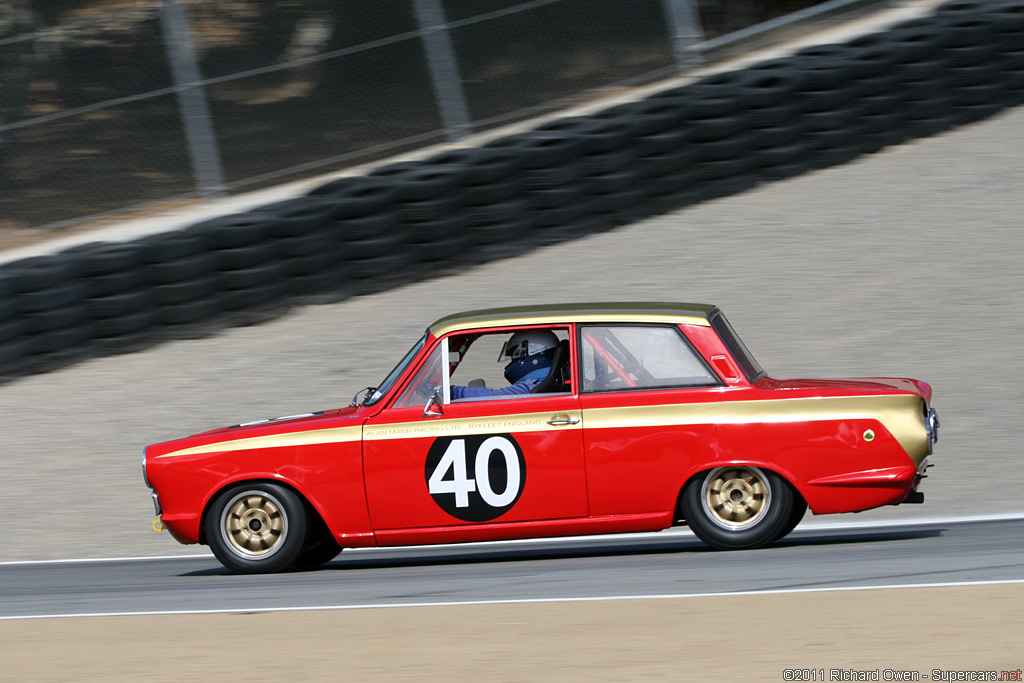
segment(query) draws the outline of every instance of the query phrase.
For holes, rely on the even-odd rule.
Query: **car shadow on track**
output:
[[[367,549],[346,552],[333,561],[316,568],[291,570],[287,573],[312,574],[322,572],[525,561],[686,553],[714,556],[732,554],[714,550],[692,536],[673,536],[665,538],[654,537],[619,539],[603,537],[503,545],[467,547],[463,545]],[[840,546],[854,544],[904,541],[937,537],[946,530],[937,528],[888,530],[873,529],[857,530],[799,531],[759,551],[796,547]],[[229,574],[227,569],[218,567],[185,573],[181,576],[199,576]],[[741,551],[745,554],[758,551]]]

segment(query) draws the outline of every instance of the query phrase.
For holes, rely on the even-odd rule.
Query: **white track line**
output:
[[[855,591],[936,588],[1020,584],[1024,583],[1024,579],[973,581],[918,584],[864,585],[838,587],[699,593],[576,597],[434,602],[381,603],[376,604],[293,607],[256,607],[210,610],[176,610],[156,611],[76,613],[15,616],[0,616],[0,621],[36,619],[81,618],[128,616],[208,615],[213,614],[268,613],[307,611],[328,611],[397,608],[557,603],[599,602],[633,600],[654,600],[711,597],[721,598],[726,597]]]
[[[998,514],[950,516],[926,516],[893,520],[876,520],[849,522],[819,521],[814,518],[809,518],[800,524],[795,531],[834,531],[916,526],[921,525],[961,524],[1024,520],[1024,511]],[[510,545],[533,544],[610,539],[645,539],[687,537],[693,536],[692,532],[683,526],[662,531],[615,534],[568,536],[450,544],[440,544],[409,546],[395,546],[349,549],[344,552],[347,557],[355,553],[395,551],[411,549],[495,547]],[[0,566],[79,563],[118,562],[160,560],[195,559],[208,559],[214,556],[209,553],[177,555],[39,560],[7,561],[0,562]]]

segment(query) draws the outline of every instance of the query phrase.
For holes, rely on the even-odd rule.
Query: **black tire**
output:
[[[218,495],[210,506],[205,517],[206,539],[213,553],[222,564],[233,572],[255,574],[279,572],[292,566],[299,557],[306,545],[308,518],[306,508],[296,494],[281,485],[263,482],[253,482],[232,486]]]
[[[338,228],[329,235],[335,247],[344,240],[353,241],[381,236],[397,228],[399,224],[398,216],[394,211],[376,213],[371,215],[355,219],[344,220],[337,223]],[[304,254],[318,253],[322,250],[318,248],[314,250],[307,250]],[[332,248],[329,243],[328,248]]]
[[[505,149],[514,150],[521,154],[524,168],[539,168],[556,166],[579,156],[582,146],[582,142],[579,138],[566,136],[555,132],[540,132],[535,131],[497,139],[485,144],[485,149]]]
[[[255,267],[268,261],[277,254],[278,246],[278,240],[267,240],[249,245],[228,249],[222,249],[211,252],[214,259],[214,269],[226,271]]]
[[[263,308],[274,305],[285,295],[287,291],[283,277],[282,279],[272,279],[239,289],[222,291],[220,295],[221,306],[224,311],[239,311],[245,309]]]
[[[289,278],[322,271],[335,265],[340,261],[339,254],[332,250],[299,257],[291,258],[282,262],[282,269],[285,276]]]
[[[668,152],[639,158],[631,169],[625,169],[620,172],[632,172],[634,169],[645,177],[650,178],[656,178],[691,168],[694,163],[699,145],[691,144]]]
[[[158,309],[148,307],[107,318],[96,319],[92,324],[98,337],[118,337],[138,333],[148,329],[156,324],[159,316]]]
[[[70,281],[63,284],[47,289],[26,292],[19,295],[19,309],[25,312],[33,312],[53,309],[63,307],[78,306],[82,299],[82,289],[78,282]]]
[[[695,535],[712,548],[723,550],[751,549],[762,547],[776,540],[791,518],[794,502],[791,488],[783,478],[771,471],[752,467],[730,465],[710,470],[692,479],[684,489],[680,504],[682,514]]]
[[[643,101],[625,103],[596,113],[594,118],[607,119],[624,119],[637,127],[636,136],[644,136],[654,134],[673,128],[692,116],[693,112],[689,105],[689,100],[671,91],[654,95]]]
[[[25,334],[36,334],[81,325],[86,318],[86,313],[82,306],[68,306],[37,312],[33,314],[20,316],[18,320],[11,322],[18,322],[23,324]],[[5,339],[0,333],[0,340]]]
[[[526,169],[520,175],[523,186],[528,189],[545,189],[556,188],[573,182],[585,176],[585,168],[575,159],[570,163],[540,168]]]
[[[825,111],[841,107],[851,99],[852,95],[851,91],[843,89],[832,89],[828,90],[802,92],[794,94],[794,99],[800,112],[806,112]]]
[[[588,190],[591,194],[604,194],[618,191],[632,186],[640,182],[643,176],[638,168],[634,166],[614,171],[614,172],[589,178],[586,183]]]
[[[72,260],[50,256],[40,256],[23,259],[3,266],[3,272],[9,282],[10,289],[16,292],[28,292],[57,287],[65,283],[75,275]]]
[[[212,248],[219,249],[227,249],[236,248],[256,243],[267,239],[270,235],[272,224],[268,217],[254,213],[243,213],[219,217],[193,225],[188,230],[202,232]]]
[[[112,318],[133,313],[151,306],[155,299],[151,289],[139,289],[85,300],[84,305],[90,316],[96,319]]]
[[[398,212],[402,219],[409,222],[421,222],[437,220],[450,214],[455,211],[463,205],[463,196],[458,191],[421,200],[403,202],[398,205]]]
[[[135,243],[117,243],[99,242],[81,245],[67,250],[62,254],[65,258],[74,257],[76,264],[76,268],[79,274],[89,276],[94,276],[137,267],[141,262],[143,250]]]
[[[88,325],[80,325],[71,327],[53,329],[30,337],[32,354],[39,354],[57,352],[72,347],[79,346],[90,339],[92,335],[92,331]]]
[[[417,223],[411,223],[405,226],[405,236],[409,242],[430,242],[443,241],[454,235],[462,234],[466,232],[470,224],[469,216],[464,213],[456,213],[446,217],[433,221]]]
[[[527,233],[531,230],[533,223],[531,219],[521,215],[503,221],[471,227],[468,231],[471,237],[471,243],[477,245],[514,244],[522,241]]]
[[[390,233],[369,239],[350,242],[345,248],[344,253],[347,261],[370,259],[390,253],[400,248],[406,242],[406,235],[398,229]]]
[[[89,345],[97,354],[107,356],[138,352],[151,347],[160,341],[165,330],[154,326],[150,326],[138,331],[93,338]]]
[[[497,182],[486,184],[466,186],[463,189],[465,204],[469,207],[484,206],[504,201],[517,196],[523,191],[522,181],[517,177],[507,179]]]
[[[297,569],[312,569],[320,566],[334,559],[343,550],[333,539],[327,538],[316,541],[304,548],[298,558],[292,565]]]
[[[206,298],[220,290],[220,273],[209,273],[200,277],[153,287],[154,300],[160,305],[171,305],[202,298]]]
[[[688,124],[689,128],[689,137],[696,143],[703,143],[730,138],[749,127],[747,121],[741,116],[727,116],[725,117],[690,121]]]
[[[13,340],[0,343],[0,369],[12,368],[19,361],[28,354],[31,349],[30,337],[23,337]]]
[[[475,207],[469,207],[466,212],[470,219],[471,225],[479,226],[514,220],[525,214],[529,209],[531,205],[529,200],[525,198],[515,198],[506,201]]]
[[[131,290],[147,283],[147,270],[140,268],[133,268],[126,270],[113,272],[82,279],[80,283],[87,297],[101,297]]]
[[[636,132],[638,126],[625,119],[613,120],[603,120],[582,116],[561,118],[539,126],[537,130],[557,132],[582,138],[582,151],[586,154],[593,154],[606,152],[624,145]]]
[[[146,270],[150,280],[158,285],[171,285],[192,280],[206,276],[216,269],[214,257],[212,253],[201,253],[165,262],[151,264]]]
[[[532,216],[535,228],[543,228],[568,224],[590,214],[593,208],[584,201],[576,201],[564,205],[543,209],[537,209],[532,212]]]
[[[778,532],[773,542],[780,540],[785,537],[795,529],[804,516],[808,508],[807,503],[798,492],[793,491],[793,505],[791,509],[790,514],[785,523]]]
[[[347,274],[343,267],[330,268],[305,274],[294,275],[285,282],[287,292],[292,296],[315,295],[326,295],[339,289],[339,287],[347,282]]]
[[[335,206],[329,197],[297,197],[254,208],[253,213],[264,215],[269,221],[271,235],[277,237],[286,237],[298,234],[303,234],[324,225],[335,217]]]
[[[466,148],[447,151],[430,158],[424,162],[426,166],[454,164],[464,166],[469,172],[464,182],[471,185],[485,185],[499,182],[509,177],[521,168],[523,161],[523,157],[514,150],[474,148]]]
[[[417,168],[396,178],[397,187],[401,200],[405,202],[423,202],[448,193],[461,186],[467,178],[469,173],[465,167],[458,165],[425,165],[417,162]]]
[[[633,146],[627,146],[613,151],[584,156],[581,160],[581,165],[586,175],[590,176],[608,173],[628,166],[636,159],[638,150]]]
[[[22,337],[26,332],[26,325],[23,320],[15,318],[10,320],[0,321],[0,344]]]
[[[280,261],[270,261],[252,267],[221,271],[220,276],[220,282],[225,290],[237,290],[257,287],[281,277],[282,271]]]
[[[162,306],[157,310],[158,316],[157,322],[162,325],[177,325],[194,322],[212,316],[220,311],[220,300],[214,297],[208,297]]]
[[[205,251],[207,247],[205,236],[201,232],[189,230],[182,230],[177,232],[157,234],[143,239],[137,243],[141,250],[141,262],[153,264],[185,259]]]
[[[529,193],[530,204],[534,207],[545,209],[559,207],[583,200],[586,194],[587,186],[581,183],[576,183],[543,190],[534,190]]]
[[[397,201],[398,191],[389,180],[379,178],[359,177],[346,177],[331,182],[312,191],[311,196],[328,195],[332,204],[332,215],[338,220],[365,216],[381,210]]]

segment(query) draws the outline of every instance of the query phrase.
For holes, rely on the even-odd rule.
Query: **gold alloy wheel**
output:
[[[264,491],[252,490],[238,494],[225,506],[220,525],[222,537],[233,553],[245,558],[265,558],[276,552],[281,546],[288,533],[287,517],[282,504],[273,496]]]
[[[718,468],[708,473],[704,480],[701,499],[704,510],[710,520],[719,527],[731,531],[740,531],[756,525],[766,514],[771,504],[771,488],[767,478],[762,471],[754,467],[729,466]]]

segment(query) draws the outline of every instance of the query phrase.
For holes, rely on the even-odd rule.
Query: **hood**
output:
[[[285,416],[242,423],[195,434],[192,436],[205,436],[231,433],[232,435],[259,431],[261,433],[265,433],[267,427],[282,425],[292,428],[309,426],[310,429],[315,429],[318,422],[328,419],[333,419],[341,417],[354,416],[359,410],[357,406],[349,406],[345,408]]]

